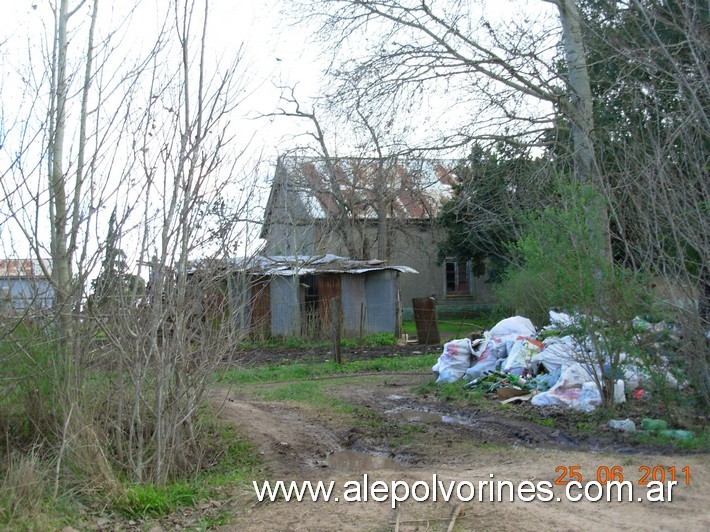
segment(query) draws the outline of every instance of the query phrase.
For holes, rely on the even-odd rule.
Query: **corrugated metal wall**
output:
[[[16,279],[4,279],[0,278],[0,310],[4,313],[10,314],[15,311],[22,311],[30,307],[37,309],[46,309],[52,307],[55,293],[53,288],[48,280],[36,278],[28,279],[24,278]]]
[[[271,334],[279,336],[299,336],[301,333],[301,309],[299,277],[297,276],[287,277],[272,276],[269,283],[270,287]]]
[[[343,334],[347,337],[354,337],[359,335],[360,329],[361,312],[363,311],[363,303],[365,303],[365,275],[343,275],[341,279],[342,304],[343,324]],[[365,333],[367,325],[365,321]],[[366,308],[364,310],[366,315]]]
[[[253,303],[251,299],[251,281],[250,277],[239,273],[229,275],[228,280],[229,305],[230,309],[232,331],[246,335],[250,332],[251,310]]]
[[[390,270],[369,272],[366,274],[365,287],[365,292],[367,311],[367,333],[384,332],[395,333],[397,320],[397,272]]]

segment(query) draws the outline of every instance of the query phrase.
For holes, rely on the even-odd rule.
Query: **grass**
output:
[[[357,374],[358,373],[412,371],[429,370],[437,360],[439,354],[428,354],[416,356],[393,356],[362,360],[351,361],[338,364],[332,361],[304,364],[305,363],[270,365],[245,369],[231,369],[215,376],[215,382],[225,384],[239,384],[265,382],[274,382],[286,380],[295,380],[316,379],[320,377]]]
[[[286,383],[278,387],[266,390],[257,390],[255,394],[265,401],[281,401],[307,404],[317,411],[337,414],[342,416],[348,423],[361,428],[382,428],[384,421],[381,415],[371,409],[354,405],[347,401],[333,397],[327,393],[327,386],[331,383],[321,382],[304,381]]]
[[[164,486],[156,486],[149,484],[134,484],[127,487],[123,496],[114,506],[117,511],[126,517],[133,519],[138,519],[150,517],[161,517],[169,514],[182,507],[192,506],[199,500],[204,497],[201,487],[198,483],[184,482],[175,482]]]
[[[294,349],[315,348],[328,348],[333,346],[333,339],[314,340],[316,339],[305,337],[269,337],[261,340],[245,340],[238,345],[238,348],[244,350],[272,349],[281,348]],[[365,347],[375,347],[390,346],[396,344],[396,339],[394,335],[390,333],[374,333],[361,338],[342,338],[340,343],[342,347],[346,348]]]
[[[487,318],[459,320],[449,318],[445,320],[438,320],[437,324],[440,333],[448,333],[459,334],[463,336],[476,331],[482,331],[492,326]],[[414,320],[407,320],[402,322],[402,332],[415,335],[417,331]]]
[[[184,508],[194,506],[201,501],[224,498],[224,489],[228,491],[247,485],[262,463],[252,444],[241,436],[236,427],[229,425],[221,425],[217,420],[210,420],[211,427],[210,436],[217,455],[215,464],[211,468],[189,478],[177,481],[172,481],[162,486],[147,484],[129,484],[125,485],[122,495],[113,502],[113,509],[127,519],[141,519],[160,518]],[[206,528],[226,524],[230,517],[224,510],[202,517],[202,526]]]

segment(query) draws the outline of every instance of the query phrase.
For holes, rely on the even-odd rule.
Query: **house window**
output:
[[[471,294],[470,273],[469,263],[465,261],[455,261],[451,260],[446,262],[445,268],[446,294],[449,295],[467,295]]]

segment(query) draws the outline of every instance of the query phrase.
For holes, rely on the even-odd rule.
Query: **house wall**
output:
[[[272,193],[272,202],[270,206],[270,223],[264,227],[263,237],[266,241],[264,255],[310,255],[314,253],[314,244],[315,240],[314,231],[315,224],[311,219],[306,208],[301,201],[299,195],[281,180],[277,180],[273,186],[277,188]]]
[[[273,185],[280,188],[274,191],[268,226],[264,228],[265,255],[305,255],[330,253],[356,259],[371,259],[377,257],[378,235],[376,221],[362,222],[351,234],[353,245],[360,253],[354,256],[343,241],[341,235],[324,220],[310,220],[307,210],[298,194],[279,181]],[[400,275],[401,307],[411,308],[413,298],[435,296],[438,307],[447,306],[454,307],[474,305],[486,305],[494,303],[494,295],[490,286],[483,278],[471,278],[471,293],[467,295],[447,295],[445,287],[445,264],[437,265],[437,243],[443,239],[443,231],[432,224],[418,221],[394,221],[389,229],[389,265],[408,265],[420,273]]]
[[[390,231],[390,255],[387,262],[392,265],[404,265],[414,268],[419,274],[400,274],[401,306],[411,308],[413,298],[433,296],[437,301],[437,307],[445,306],[454,307],[470,305],[488,305],[496,302],[490,284],[486,283],[484,277],[472,278],[470,295],[447,295],[445,285],[445,264],[437,264],[437,244],[443,237],[442,230],[429,224],[414,223],[400,224]],[[314,247],[317,254],[333,253],[337,255],[348,256],[348,251],[337,234],[318,225],[312,233],[316,243]],[[377,228],[374,223],[367,226],[364,231],[364,238],[356,240],[359,247],[364,245],[364,257],[354,258],[375,258],[377,254]]]
[[[52,307],[54,299],[54,290],[48,280],[40,278],[0,278],[0,312],[6,314],[25,310],[30,307],[37,309],[47,309]]]

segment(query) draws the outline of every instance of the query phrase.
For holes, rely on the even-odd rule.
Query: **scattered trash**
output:
[[[536,406],[565,406],[577,410],[588,412],[592,411],[601,404],[601,395],[593,382],[584,383],[582,387],[568,388],[560,388],[554,387],[548,391],[534,396],[530,403]]]
[[[522,376],[526,371],[530,372],[532,359],[536,355],[542,350],[543,344],[533,339],[525,337],[519,337],[514,343],[508,354],[502,366],[503,371],[509,373],[514,373]]]
[[[679,332],[674,325],[662,321],[654,323],[642,317],[636,317],[632,319],[632,324],[635,330],[641,332],[667,333],[671,335],[677,335]]]
[[[640,400],[647,399],[649,394],[646,390],[642,389],[637,389],[633,391],[632,395],[633,399],[638,400]]]
[[[550,324],[538,333],[530,320],[521,316],[514,316],[500,321],[479,340],[462,339],[447,343],[437,363],[432,369],[438,374],[437,382],[452,382],[460,378],[470,379],[465,388],[475,388],[506,403],[528,400],[535,406],[562,406],[588,412],[602,404],[601,383],[613,382],[613,402],[624,403],[628,394],[636,400],[649,398],[647,387],[652,386],[658,370],[671,388],[681,388],[685,385],[673,362],[672,351],[663,347],[679,333],[676,326],[663,322],[654,323],[647,318],[638,317],[633,320],[632,325],[638,337],[643,339],[642,348],[648,350],[654,358],[654,375],[642,366],[633,365],[637,359],[623,353],[607,356],[603,334],[608,324],[599,318],[554,311],[549,311]],[[594,323],[594,338],[578,334],[589,323]],[[668,430],[662,427],[643,430]]]
[[[613,419],[608,422],[608,426],[612,429],[617,430],[624,432],[635,432],[636,428],[635,424],[632,420],[628,419],[622,420],[613,420]]]
[[[529,395],[529,391],[520,388],[509,386],[499,388],[497,394],[498,400],[502,401],[506,401],[512,398],[522,396]]]
[[[533,395],[529,393],[525,395],[515,396],[504,400],[500,400],[501,404],[506,404],[522,402],[526,402],[531,400],[533,396]]]
[[[537,372],[541,364],[547,371],[551,373],[560,369],[565,365],[578,359],[582,349],[576,340],[571,336],[563,337],[551,337],[544,340],[542,349],[539,353],[532,357],[531,361],[533,370]]]
[[[481,376],[486,372],[495,370],[498,360],[507,357],[507,347],[505,341],[501,338],[491,338],[484,341],[481,345],[481,349],[476,356],[478,357],[477,362],[465,371],[466,376],[471,379],[475,379]]]
[[[486,393],[493,394],[499,392],[503,388],[510,388],[522,390],[525,394],[530,393],[531,387],[525,379],[514,374],[506,374],[496,371],[491,371],[465,385],[465,388],[470,389],[474,388],[482,390]]]
[[[573,409],[589,412],[601,404],[601,396],[595,383],[590,380],[590,371],[579,363],[571,363],[563,368],[560,378],[550,390],[535,395],[530,403],[536,406],[566,406]]]

